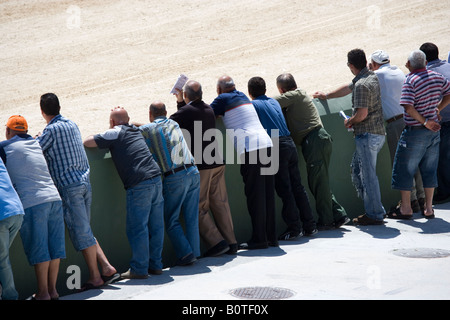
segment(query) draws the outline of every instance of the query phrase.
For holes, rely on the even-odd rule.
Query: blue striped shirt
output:
[[[411,105],[424,117],[429,120],[438,121],[438,118],[436,109],[443,96],[450,94],[450,84],[444,76],[432,71],[424,69],[420,69],[413,72],[408,75],[402,89],[402,93],[400,103],[402,105]],[[421,126],[422,124],[405,112],[404,114],[404,118],[406,125],[415,126]]]
[[[41,136],[37,138],[41,146],[48,165],[51,176],[57,187],[63,187],[75,183],[89,180],[90,167],[83,144],[80,131],[76,124],[70,120],[59,115],[57,115],[48,123]]]
[[[174,121],[165,117],[158,117],[151,123],[139,127],[149,149],[162,171],[164,173],[182,166],[195,163],[194,157],[192,155],[185,140],[182,132],[177,122]]]

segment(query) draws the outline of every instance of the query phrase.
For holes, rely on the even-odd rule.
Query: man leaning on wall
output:
[[[237,252],[238,246],[234,231],[233,223],[226,185],[225,176],[226,167],[218,142],[215,137],[209,142],[205,137],[205,133],[216,128],[216,117],[211,107],[202,100],[203,93],[201,83],[191,80],[186,83],[184,90],[178,90],[176,94],[177,100],[177,111],[169,117],[178,123],[181,129],[185,129],[190,136],[190,149],[200,174],[199,219],[199,233],[208,246],[208,249],[203,256],[217,256],[224,253],[233,254]],[[209,149],[212,154],[207,154]]]
[[[347,56],[348,60],[347,64],[352,74],[356,76],[349,85],[342,86],[327,94],[317,92],[312,96],[320,98],[338,98],[352,93],[352,116],[345,120],[344,123],[346,128],[353,128],[356,148],[351,164],[352,172],[352,180],[358,194],[363,199],[364,205],[365,213],[352,220],[354,224],[367,225],[382,225],[385,213],[385,210],[381,201],[381,193],[378,178],[376,174],[376,170],[377,156],[385,141],[385,130],[382,111],[381,97],[379,84],[377,76],[367,68],[367,61],[364,51],[360,49],[355,49],[348,52]]]

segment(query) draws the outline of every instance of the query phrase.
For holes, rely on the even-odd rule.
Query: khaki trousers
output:
[[[211,247],[217,245],[220,241],[225,240],[230,244],[236,244],[237,242],[235,235],[230,208],[228,201],[228,197],[225,180],[225,165],[216,168],[200,170],[200,186],[199,209],[199,228],[200,234],[204,241]],[[211,211],[212,215],[208,213]]]

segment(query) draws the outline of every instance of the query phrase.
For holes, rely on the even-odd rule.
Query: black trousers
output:
[[[291,137],[279,137],[279,169],[275,177],[275,189],[278,195],[282,200],[283,204],[282,209],[282,216],[284,221],[287,225],[289,231],[299,232],[303,229],[308,232],[312,231],[316,226],[309,200],[306,190],[302,183],[298,161],[298,155],[296,146]]]
[[[277,245],[276,226],[275,219],[274,175],[265,175],[260,172],[262,168],[270,167],[270,164],[265,164],[260,160],[270,157],[271,148],[268,148],[245,153],[243,157],[240,170],[245,186],[245,192],[247,203],[247,207],[251,218],[252,228],[252,236],[248,242],[249,246]]]

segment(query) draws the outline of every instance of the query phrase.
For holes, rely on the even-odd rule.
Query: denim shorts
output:
[[[76,251],[80,251],[97,244],[90,225],[90,218],[92,197],[91,186],[89,182],[85,181],[58,188],[60,194],[63,201],[64,219],[71,240]]]
[[[439,150],[440,136],[439,132],[434,132],[423,127],[406,127],[403,131],[399,140],[395,157],[392,176],[392,188],[394,189],[407,191],[412,190],[414,176],[419,168],[421,174],[424,188],[434,188],[438,186],[437,177],[437,169],[439,158]]]
[[[25,253],[28,259],[28,262],[32,265],[56,259],[61,259],[65,258],[65,233],[62,204],[61,200],[38,205],[25,209],[25,214],[20,233]]]

